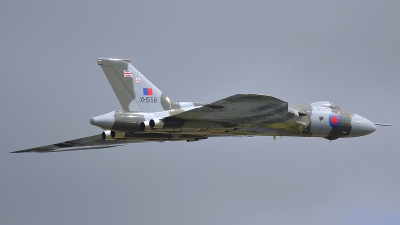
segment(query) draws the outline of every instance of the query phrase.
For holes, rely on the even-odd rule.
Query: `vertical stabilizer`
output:
[[[100,65],[104,72],[118,99],[124,111],[149,112],[157,112],[171,109],[171,100],[167,97],[154,85],[136,69],[130,64],[130,60],[124,59],[106,59],[100,58],[98,61],[98,65]]]

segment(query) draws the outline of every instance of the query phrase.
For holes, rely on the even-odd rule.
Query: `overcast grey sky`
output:
[[[39,1],[4,1],[0,8],[0,59],[2,63],[0,90],[1,117],[0,190],[0,224],[261,224],[400,224],[400,185],[399,118],[400,23],[400,1],[138,1]],[[111,149],[43,154],[9,154],[10,151],[40,146],[97,134],[102,131],[88,123],[91,117],[121,108],[105,76],[95,60],[100,57],[130,58],[133,65],[173,100],[210,102],[238,93],[257,93],[271,95],[289,102],[303,104],[325,100],[330,101],[349,111],[362,115],[374,122],[393,123],[394,127],[379,128],[375,133],[365,137],[332,141],[314,138],[278,138],[275,142],[272,137],[238,138],[215,138],[193,143],[180,142],[135,144]]]

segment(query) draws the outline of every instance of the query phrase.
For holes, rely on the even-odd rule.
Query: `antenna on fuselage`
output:
[[[373,123],[377,126],[392,126],[392,124],[387,124],[377,123]]]

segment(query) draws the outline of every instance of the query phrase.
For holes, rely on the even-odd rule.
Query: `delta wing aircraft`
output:
[[[357,137],[369,134],[376,130],[376,125],[387,125],[385,124],[374,124],[367,119],[359,115],[342,110],[336,105],[326,101],[316,102],[309,105],[293,105],[272,96],[256,94],[237,94],[208,104],[197,102],[175,102],[170,99],[130,64],[130,60],[122,59],[107,59],[101,58],[97,61],[103,70],[122,107],[123,111],[117,110],[90,119],[90,123],[105,130],[100,134],[50,145],[12,152],[12,153],[35,152],[54,152],[93,149],[107,148],[121,146],[126,144],[153,141],[159,142],[174,141],[197,141],[213,137],[238,136],[280,136],[321,137],[330,140],[341,138]]]

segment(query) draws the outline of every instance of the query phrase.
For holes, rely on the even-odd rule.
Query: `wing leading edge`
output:
[[[36,152],[40,153],[51,152],[74,151],[79,150],[96,149],[109,148],[121,146],[127,143],[125,139],[120,139],[113,141],[106,141],[102,139],[101,134],[92,136],[63,142],[39,147],[16,151],[10,153],[17,153]]]
[[[205,120],[215,122],[238,122],[253,123],[261,119],[265,119],[269,117],[273,117],[288,113],[288,103],[280,99],[268,95],[250,94],[237,94],[200,107],[175,115],[165,118],[164,121],[176,121]]]

